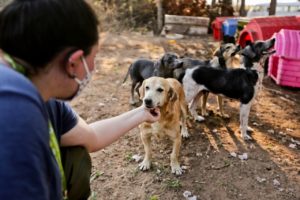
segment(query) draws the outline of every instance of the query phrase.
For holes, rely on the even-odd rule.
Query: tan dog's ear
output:
[[[140,100],[143,100],[144,96],[144,92],[145,88],[144,90],[145,84],[145,80],[144,80],[141,87],[139,88]]]
[[[177,99],[177,94],[171,86],[168,92],[168,97],[170,101],[175,102]]]
[[[219,48],[215,49],[214,53],[213,51],[213,56],[220,57],[222,56],[221,49],[221,45]]]

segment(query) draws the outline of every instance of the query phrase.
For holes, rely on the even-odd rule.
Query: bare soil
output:
[[[167,141],[153,141],[153,165],[151,170],[145,172],[139,171],[137,162],[132,159],[133,154],[143,156],[144,152],[138,128],[132,130],[113,144],[98,152],[91,154],[93,165],[91,183],[93,193],[91,199],[110,200],[184,200],[183,192],[188,191],[201,200],[300,200],[300,143],[296,144],[300,139],[300,89],[294,89],[277,86],[270,78],[266,77],[263,82],[263,87],[251,109],[249,124],[255,130],[252,134],[254,141],[246,142],[240,138],[239,127],[239,103],[228,99],[225,102],[224,108],[230,119],[222,119],[218,114],[215,95],[209,95],[209,115],[204,122],[200,123],[189,120],[190,139],[183,139],[180,155],[180,161],[185,170],[184,175],[176,176],[170,172],[169,157],[171,150],[171,143]],[[120,114],[133,108],[129,105],[130,89],[130,79],[122,86],[122,82],[129,66],[134,60],[140,57],[157,60],[167,51],[177,52],[180,56],[188,56],[201,59],[210,58],[213,50],[218,44],[209,36],[187,38],[175,41],[161,37],[155,37],[150,34],[130,33],[115,34],[102,32],[100,42],[100,51],[96,61],[96,69],[92,81],[82,95],[72,102],[72,107],[88,122],[93,122]],[[249,159],[245,160],[229,155],[233,152],[239,155],[247,153]]]

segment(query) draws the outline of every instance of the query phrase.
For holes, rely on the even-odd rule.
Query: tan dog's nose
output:
[[[152,99],[144,99],[144,105],[145,103],[146,107],[151,108],[153,107],[153,103]]]

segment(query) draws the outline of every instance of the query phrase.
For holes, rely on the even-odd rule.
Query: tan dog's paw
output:
[[[222,115],[221,113],[221,117],[225,119],[229,119],[231,117],[227,114],[223,113]]]
[[[205,118],[199,115],[198,115],[195,120],[198,122],[201,122],[205,120]]]
[[[145,160],[141,161],[143,162],[139,164],[139,169],[143,171],[145,171],[149,169],[150,169],[151,165],[151,162],[148,160],[143,159]]]
[[[184,126],[182,126],[181,129],[181,136],[184,138],[188,138],[189,136],[189,134],[187,128]]]
[[[177,175],[182,175],[183,171],[179,164],[178,163],[176,164],[171,164],[171,168],[172,172],[173,173]]]
[[[209,114],[207,111],[203,111],[201,112],[202,116],[206,117],[210,115]]]

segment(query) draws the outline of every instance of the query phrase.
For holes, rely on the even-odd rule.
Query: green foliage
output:
[[[181,184],[179,180],[177,179],[173,180],[167,180],[166,183],[167,188],[176,189],[181,188]]]
[[[95,7],[99,17],[102,30],[112,30],[116,31],[126,29],[130,29],[157,30],[157,9],[156,0],[89,0]],[[194,16],[208,16],[205,0],[162,0],[163,14],[179,15]]]
[[[133,154],[132,153],[128,153],[125,158],[127,161],[131,162],[133,160],[132,156],[133,158]]]
[[[196,16],[205,16],[207,15],[206,4],[206,0],[166,0],[164,1],[163,2],[163,6],[166,14],[175,15]]]
[[[90,182],[94,181],[96,179],[104,174],[104,172],[97,171],[95,172],[91,175]]]
[[[157,195],[153,195],[152,197],[151,195],[149,200],[159,200],[158,196]]]

